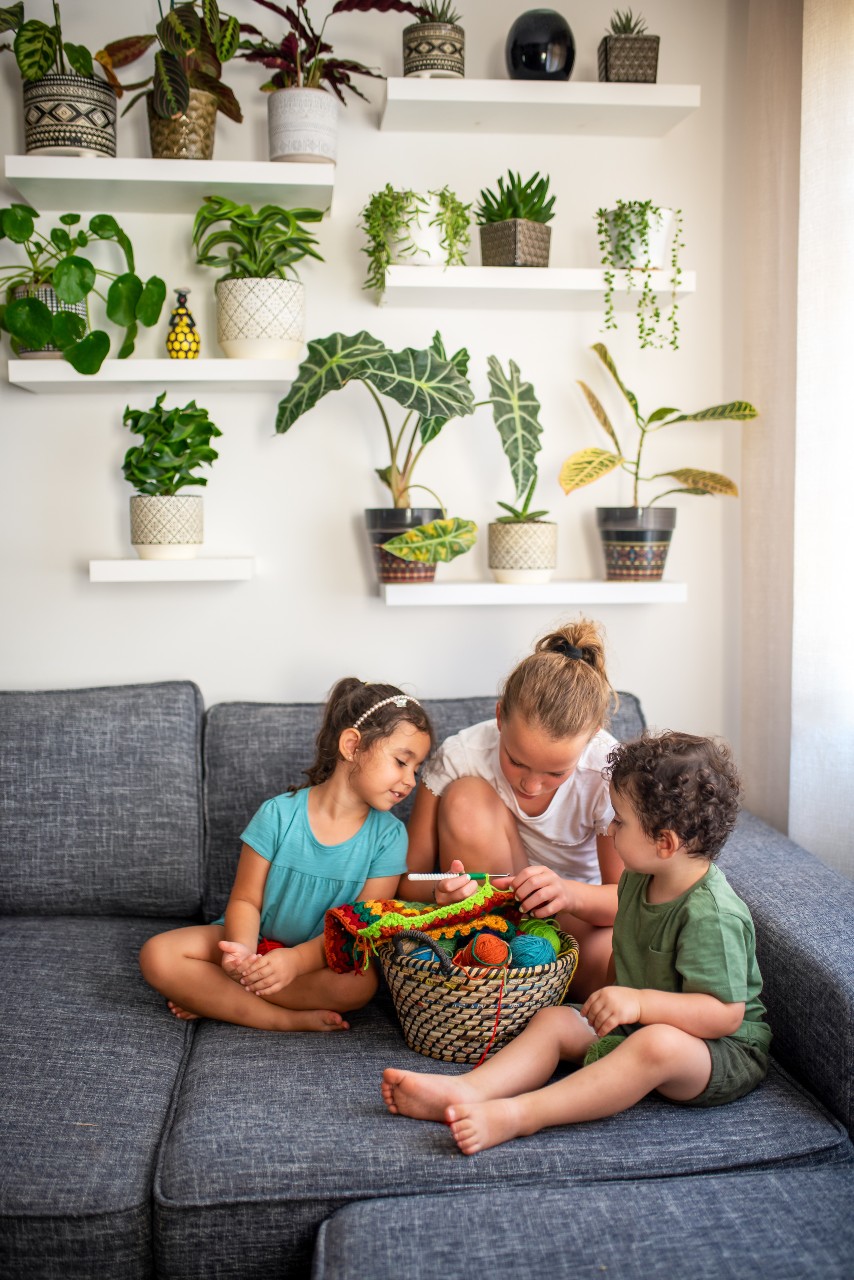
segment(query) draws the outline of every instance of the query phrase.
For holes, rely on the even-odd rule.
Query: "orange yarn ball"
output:
[[[478,966],[488,968],[499,968],[508,963],[510,952],[507,942],[494,934],[485,932],[478,934],[460,951],[454,957],[454,963],[466,967]]]

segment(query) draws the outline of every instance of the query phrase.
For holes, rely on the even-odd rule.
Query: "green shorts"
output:
[[[723,1037],[715,1040],[704,1040],[710,1052],[712,1064],[711,1076],[705,1090],[695,1098],[675,1104],[692,1107],[711,1107],[729,1103],[751,1092],[766,1076],[768,1067],[768,1053],[754,1045],[733,1037]]]

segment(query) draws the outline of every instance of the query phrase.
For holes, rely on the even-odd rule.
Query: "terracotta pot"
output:
[[[165,119],[154,112],[150,92],[146,98],[152,158],[208,160],[213,156],[217,110],[217,99],[205,91],[191,88],[189,104],[186,113],[175,119]]]
[[[36,81],[25,82],[23,86],[23,104],[26,152],[32,154],[116,157],[116,93],[110,84],[98,78],[91,78],[72,74],[49,74]]]
[[[654,581],[662,578],[673,529],[676,521],[676,509],[655,507],[619,507],[615,508],[597,508],[597,521],[606,562],[606,579],[620,581]]]

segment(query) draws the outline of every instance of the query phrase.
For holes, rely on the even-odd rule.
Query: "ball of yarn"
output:
[[[516,936],[510,943],[510,948],[513,964],[517,967],[529,967],[555,963],[556,954],[551,942],[548,938],[531,935],[523,932]]]
[[[463,966],[477,966],[487,968],[498,968],[508,963],[510,951],[508,945],[504,940],[492,933],[483,932],[475,935],[467,945],[454,956],[454,963]]]
[[[553,924],[545,920],[533,919],[525,919],[520,924],[520,929],[523,934],[548,940],[554,951],[556,957],[560,951],[560,939],[558,931]]]

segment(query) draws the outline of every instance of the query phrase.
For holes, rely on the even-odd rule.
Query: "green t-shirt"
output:
[[[624,870],[618,886],[618,907],[614,928],[614,955],[617,984],[638,989],[648,988],[662,991],[710,994],[725,1003],[745,1002],[745,1017],[734,1037],[767,1051],[772,1034],[764,1019],[765,1009],[759,998],[763,983],[755,955],[755,932],[749,909],[729,885],[723,873],[712,863],[704,877],[676,899],[662,903],[648,903],[646,894],[650,876]]]

